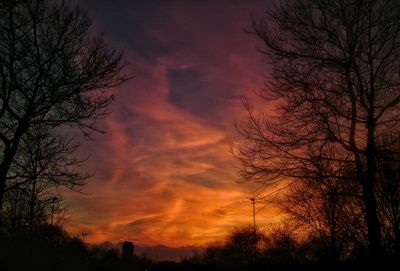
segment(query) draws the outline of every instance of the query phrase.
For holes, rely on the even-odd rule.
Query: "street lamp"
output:
[[[249,199],[251,200],[253,207],[253,269],[254,267],[254,266],[256,258],[256,248],[257,244],[256,229],[255,212],[255,207],[256,199],[252,197],[252,198]]]
[[[52,201],[52,205],[51,218],[51,225],[53,226],[54,211],[55,203],[58,199],[57,197],[53,197]]]

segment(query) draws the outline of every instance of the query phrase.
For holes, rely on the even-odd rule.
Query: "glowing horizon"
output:
[[[265,68],[262,57],[257,51],[255,37],[245,33],[244,29],[250,27],[250,12],[260,12],[267,7],[259,1],[226,1],[197,3],[193,2],[137,3],[118,1],[112,4],[106,1],[85,0],[78,2],[94,20],[95,29],[105,30],[105,37],[115,46],[125,48],[125,58],[131,65],[125,70],[135,78],[117,90],[117,97],[112,107],[113,113],[99,125],[108,133],[95,135],[95,142],[85,142],[79,152],[90,155],[86,167],[97,172],[84,190],[91,195],[68,193],[67,202],[70,207],[71,218],[66,227],[71,234],[89,233],[85,240],[90,243],[115,242],[129,240],[141,244],[162,244],[174,247],[181,246],[201,246],[224,237],[226,233],[238,226],[252,224],[252,209],[249,199],[258,186],[251,184],[239,184],[238,163],[231,153],[231,146],[238,137],[233,124],[245,114],[240,98],[244,95],[249,96],[263,85]],[[273,213],[273,209],[265,208],[256,219],[262,227],[274,221],[265,214]]]

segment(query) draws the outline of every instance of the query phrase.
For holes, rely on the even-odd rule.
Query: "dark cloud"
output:
[[[133,232],[131,233],[139,232],[139,233],[144,230],[148,228],[149,228],[149,226],[153,224],[157,224],[158,222],[163,220],[165,218],[161,215],[160,215],[148,218],[141,218],[128,223],[123,225],[120,225],[115,229],[120,230],[126,232]]]
[[[227,104],[228,100],[234,96],[236,89],[233,85],[228,84],[218,84],[218,82],[211,82],[206,79],[199,70],[195,68],[177,69],[169,68],[167,71],[168,87],[168,100],[172,103],[193,114],[200,118],[203,118],[211,122],[219,122],[220,120],[221,107]]]
[[[151,61],[155,61],[159,57],[168,54],[169,50],[157,37],[156,32],[160,26],[166,23],[166,18],[161,4],[154,1],[135,1],[113,0],[82,0],[78,2],[82,8],[88,11],[90,16],[94,18],[94,26],[98,32],[105,32],[106,38],[112,42],[117,43],[122,47],[133,51],[137,54]]]

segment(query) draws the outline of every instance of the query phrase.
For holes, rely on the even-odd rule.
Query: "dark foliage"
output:
[[[390,165],[398,152],[397,145],[400,139],[399,135],[400,93],[398,68],[400,64],[400,6],[398,1],[388,0],[294,0],[281,1],[262,18],[253,18],[253,32],[263,43],[262,51],[269,65],[270,72],[265,87],[260,93],[260,97],[276,108],[274,116],[257,112],[252,106],[245,102],[249,118],[237,127],[244,140],[237,155],[242,163],[242,174],[245,180],[255,181],[271,187],[288,183],[295,191],[288,195],[293,215],[315,229],[330,242],[332,258],[338,259],[366,244],[368,252],[376,261],[385,261],[386,256],[393,257],[397,254],[395,237],[398,233],[398,180],[387,182],[395,176],[381,173],[392,170],[379,164],[385,160],[385,165]],[[345,235],[347,231],[359,241],[352,244]],[[381,137],[391,131],[391,136],[382,141]],[[343,240],[348,247],[343,249]]]
[[[108,89],[119,85],[128,79],[119,74],[125,65],[122,61],[122,52],[109,47],[103,38],[93,36],[91,29],[91,20],[85,12],[71,5],[68,1],[22,0],[12,0],[8,1],[0,1],[0,210],[3,203],[4,194],[9,190],[32,181],[40,175],[58,185],[64,185],[70,188],[80,184],[85,178],[71,168],[76,162],[70,153],[75,148],[71,141],[70,133],[65,132],[73,126],[87,136],[94,131],[98,131],[95,126],[96,121],[102,119],[110,112],[109,107],[115,96]],[[31,165],[26,163],[31,159],[25,159],[30,151],[25,147],[31,145],[33,140],[45,138],[38,144],[57,143],[58,148],[49,154],[54,155],[46,166],[45,171],[41,173],[42,168],[35,167],[33,172]],[[50,148],[41,145],[41,158],[46,157]],[[38,137],[37,131],[47,132]],[[59,171],[50,171],[55,165]],[[55,153],[62,157],[54,157]]]

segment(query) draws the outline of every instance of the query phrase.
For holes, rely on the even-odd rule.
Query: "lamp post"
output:
[[[257,244],[256,229],[255,211],[255,202],[256,202],[255,198],[250,198],[251,201],[253,206],[253,268],[254,268],[256,257],[256,248]]]
[[[255,213],[255,198],[250,198],[251,201],[253,206],[253,225],[254,235],[256,232],[256,228]]]
[[[54,211],[55,203],[58,199],[57,197],[53,197],[52,201],[52,205],[51,218],[51,225],[53,226]]]

